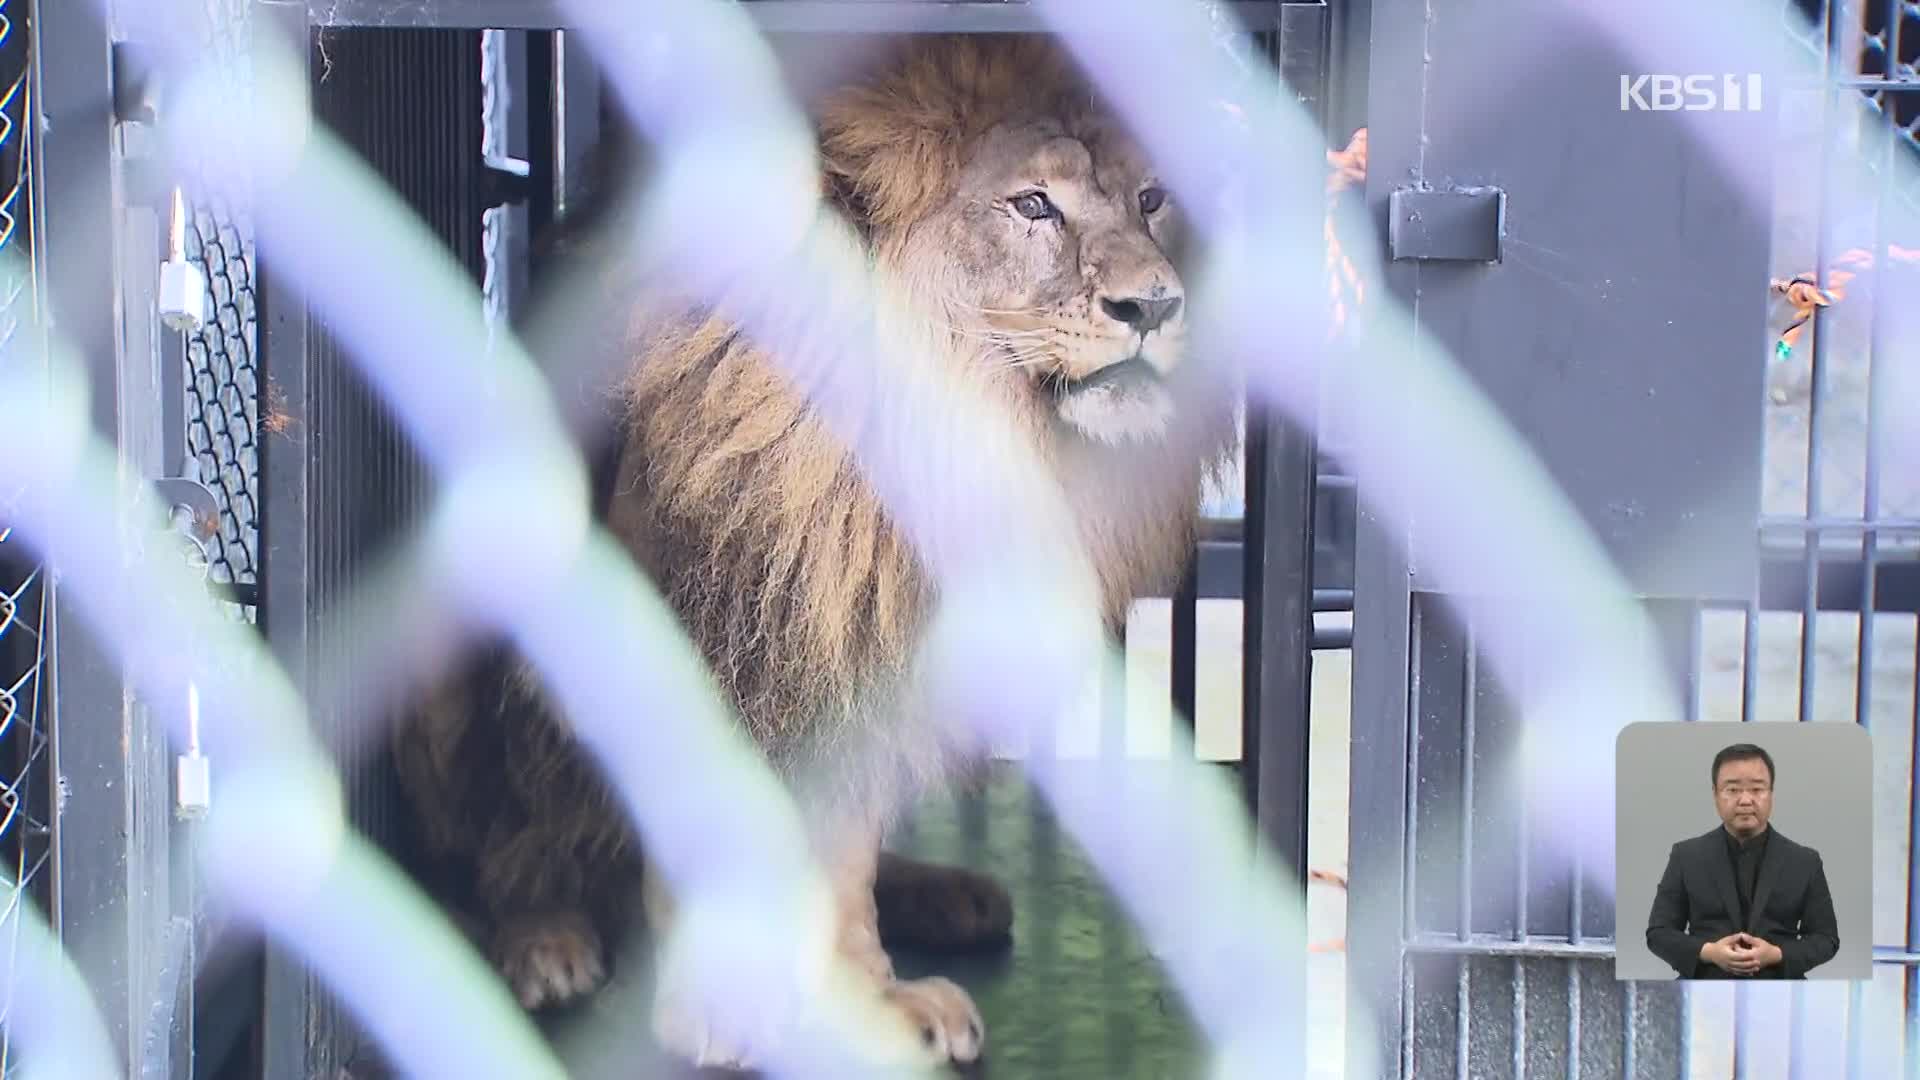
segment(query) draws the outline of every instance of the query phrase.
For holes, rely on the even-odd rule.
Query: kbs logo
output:
[[[1755,73],[1744,75],[1729,74],[1721,75],[1620,75],[1620,111],[1761,111],[1763,102],[1762,76]]]

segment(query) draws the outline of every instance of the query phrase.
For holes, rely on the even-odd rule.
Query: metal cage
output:
[[[1766,309],[1769,281],[1810,270],[1815,288],[1835,288],[1837,209],[1851,191],[1882,208],[1920,194],[1895,188],[1893,162],[1920,154],[1920,7],[1911,0],[1788,0],[1781,41],[1822,60],[1821,78],[1763,115],[1813,147],[1771,182],[1776,208],[1694,196],[1683,239],[1648,222],[1680,205],[1644,183],[1650,162],[1728,189],[1674,123],[1627,123],[1574,76],[1612,77],[1623,58],[1517,6],[1394,0],[1226,3],[1335,143],[1366,126],[1373,155],[1363,199],[1387,246],[1398,196],[1429,182],[1504,185],[1536,249],[1491,273],[1433,251],[1392,252],[1385,281],[1528,435],[1645,602],[1694,717],[1850,722],[1915,747],[1920,579],[1920,496],[1887,475],[1877,347],[1915,327],[1891,298],[1920,295],[1920,264],[1893,257],[1920,239],[1876,232],[1847,302],[1812,309],[1804,342],[1767,366],[1782,316]],[[1610,904],[1582,876],[1529,864],[1528,807],[1493,777],[1524,733],[1506,690],[1482,672],[1475,634],[1422,569],[1419,544],[1360,511],[1366,493],[1340,471],[1336,422],[1317,438],[1255,412],[1245,437],[1242,498],[1212,523],[1167,611],[1173,704],[1194,716],[1200,605],[1240,603],[1239,780],[1263,836],[1297,871],[1308,868],[1313,652],[1352,647],[1346,990],[1381,1026],[1364,1050],[1392,1077],[1873,1075],[1874,1010],[1899,1014],[1906,1074],[1920,1058],[1920,750],[1884,766],[1879,834],[1905,842],[1903,863],[1881,874],[1902,918],[1875,929],[1876,980],[1831,998],[1796,990],[1782,1011],[1744,992],[1727,1007],[1669,986],[1615,982]],[[142,140],[149,99],[138,57],[81,3],[0,3],[0,249],[29,252],[36,292],[0,299],[0,347],[21,304],[44,306],[85,356],[95,429],[186,515],[214,593],[259,630],[314,703],[316,723],[342,747],[355,688],[307,685],[308,673],[352,668],[335,607],[428,501],[425,467],[302,293],[256,256],[245,194],[206,176],[163,176]],[[125,1059],[147,1076],[298,1077],[367,1073],[376,1057],[318,978],[278,951],[235,964],[180,858],[196,837],[176,813],[170,754],[141,701],[47,573],[8,539],[0,491],[0,836],[16,892],[54,915]],[[606,133],[597,75],[552,0],[214,0],[203,35],[237,95],[247,93],[249,44],[263,34],[305,46],[315,116],[375,168],[453,252],[496,317],[510,320],[535,277],[534,240],[577,192],[579,165]],[[1037,14],[1014,0],[748,0],[761,28],[776,35],[1039,31]],[[1623,288],[1679,322],[1697,368],[1661,363],[1682,347],[1637,325],[1565,346],[1562,385],[1543,391],[1526,331],[1599,318],[1577,292],[1618,267]],[[181,335],[155,319],[155,271],[174,241],[210,283],[210,318]],[[1536,45],[1542,32],[1575,45],[1554,69],[1515,74],[1496,124],[1466,107],[1484,99],[1487,50]],[[354,824],[380,839],[393,834],[393,793],[376,757],[346,766]],[[1702,491],[1733,491],[1691,535],[1702,555],[1678,566],[1660,556],[1673,522],[1694,519]],[[959,810],[959,846],[990,852],[979,805]],[[1659,306],[1703,273],[1719,291],[1690,310]],[[1841,175],[1842,144],[1867,147],[1865,173]],[[1038,814],[1023,844],[1051,849],[1058,833]],[[1490,882],[1511,894],[1492,909],[1471,899]],[[1579,182],[1555,183],[1555,158],[1579,162]],[[1352,630],[1316,626],[1315,615],[1351,611]],[[1625,430],[1638,445],[1610,456],[1606,434]],[[1769,146],[1779,126],[1745,129]],[[1067,1060],[1057,1045],[1025,1061]]]
[[[1579,865],[1543,867],[1528,845],[1534,808],[1502,778],[1525,733],[1513,692],[1488,674],[1474,633],[1420,569],[1414,538],[1363,527],[1356,583],[1350,995],[1383,1021],[1370,1050],[1393,1076],[1523,1077],[1871,1076],[1916,1069],[1914,944],[1920,901],[1912,876],[1914,784],[1904,764],[1913,726],[1914,492],[1896,495],[1883,458],[1881,355],[1919,282],[1886,226],[1887,207],[1920,194],[1893,186],[1894,163],[1913,161],[1919,12],[1912,3],[1781,4],[1778,42],[1819,62],[1818,79],[1773,92],[1774,105],[1736,128],[1752,163],[1781,145],[1788,163],[1766,174],[1775,205],[1728,214],[1703,208],[1743,203],[1683,131],[1593,93],[1634,61],[1544,15],[1464,11],[1448,22],[1421,5],[1374,0],[1371,200],[1385,226],[1391,188],[1404,182],[1498,183],[1546,205],[1513,230],[1531,244],[1508,252],[1523,272],[1495,275],[1408,260],[1388,273],[1402,302],[1419,290],[1423,326],[1449,344],[1565,485],[1643,601],[1688,709],[1687,719],[1828,721],[1868,725],[1882,742],[1875,836],[1908,858],[1879,877],[1873,984],[1797,986],[1784,998],[1742,985],[1736,995],[1614,979],[1614,908]],[[1875,255],[1872,289],[1812,316],[1811,341],[1775,352],[1787,315],[1764,307],[1770,283],[1805,272],[1825,286],[1840,263],[1844,190],[1880,211],[1847,235]],[[1552,75],[1524,67],[1500,89],[1498,126],[1462,109],[1502,74],[1470,70],[1485,55],[1520,56],[1550,40],[1558,56]],[[1647,177],[1684,175],[1703,185],[1678,231],[1652,224],[1674,206]],[[1679,311],[1653,294],[1705,278],[1732,299]],[[1425,58],[1425,83],[1406,113],[1382,100],[1385,86]],[[1589,322],[1588,288],[1639,317],[1624,324]],[[1586,327],[1592,341],[1568,353],[1541,316]],[[1674,534],[1714,553],[1712,564],[1660,557]],[[1839,160],[1845,144],[1864,148],[1865,171],[1842,180]],[[1600,224],[1618,250],[1564,241]],[[1635,449],[1608,450],[1608,431],[1633,432]],[[1681,354],[1697,364],[1647,368]],[[1503,132],[1538,130],[1532,146]],[[1546,195],[1543,168],[1564,181]]]
[[[375,166],[462,260],[497,318],[512,319],[535,267],[527,263],[537,230],[560,214],[579,184],[580,165],[609,131],[589,56],[566,38],[559,6],[535,2],[392,4],[374,2],[274,5],[275,32],[309,43],[316,115]],[[1169,693],[1186,715],[1193,709],[1193,628],[1202,599],[1242,600],[1245,613],[1240,767],[1248,800],[1269,837],[1295,866],[1305,867],[1306,698],[1310,648],[1344,646],[1340,628],[1314,629],[1314,613],[1350,607],[1351,484],[1316,480],[1314,443],[1289,427],[1255,415],[1246,445],[1246,486],[1196,551],[1187,586],[1169,600],[1175,671]],[[342,660],[313,650],[329,647],[328,611],[392,531],[412,521],[426,498],[419,461],[329,341],[324,323],[277,288],[270,261],[261,267],[262,367],[275,393],[284,393],[287,435],[262,435],[265,483],[263,627],[278,653],[304,671]],[[782,0],[752,4],[760,28],[787,41],[823,34],[1040,31],[1038,15],[1018,3],[816,2]],[[269,959],[261,1040],[267,1075],[312,1075],[364,1062],[368,1053],[337,1004],[297,967]],[[1240,3],[1225,5],[1264,41],[1287,83],[1318,111],[1335,98],[1330,63],[1342,24],[1325,4]],[[349,770],[357,823],[374,835],[392,835],[392,794],[376,759]]]

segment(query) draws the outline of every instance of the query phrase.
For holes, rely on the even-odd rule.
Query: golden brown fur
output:
[[[1071,65],[1047,43],[1000,38],[921,44],[883,76],[829,97],[817,114],[826,195],[866,238],[875,265],[937,326],[938,361],[980,382],[1059,483],[1103,589],[1108,625],[1118,625],[1132,596],[1171,587],[1192,548],[1199,488],[1232,439],[1232,398],[1221,382],[1183,362],[1175,221],[1143,191],[1122,131],[1092,104]],[[783,373],[725,318],[695,308],[664,314],[658,304],[636,305],[622,405],[627,427],[607,523],[663,592],[758,744],[796,791],[817,829],[875,833],[915,795],[965,766],[973,749],[918,708],[906,682],[937,591],[850,452]],[[631,882],[635,859],[625,824],[560,724],[542,709],[533,679],[505,678],[491,691],[451,689],[399,738],[399,767],[437,856],[476,866],[479,890],[497,927],[544,912],[617,909],[606,894]],[[1017,216],[994,183],[1030,174],[1073,220]],[[1084,383],[1129,351],[1158,377],[1113,387]],[[1136,293],[1152,303],[1171,295],[1174,313],[1159,325],[1115,321]],[[524,962],[510,933],[493,943],[503,968]],[[555,999],[593,977],[549,976]]]

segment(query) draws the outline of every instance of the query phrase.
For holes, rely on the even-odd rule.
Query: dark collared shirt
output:
[[[1743,929],[1751,925],[1753,900],[1759,870],[1764,856],[1770,829],[1764,829],[1756,836],[1744,842],[1740,841],[1729,831],[1723,830],[1729,857],[1732,863],[1740,907],[1738,914],[1739,924]]]

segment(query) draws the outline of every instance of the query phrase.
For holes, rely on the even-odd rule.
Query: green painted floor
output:
[[[961,957],[895,954],[896,971],[905,978],[941,973],[972,992],[988,1027],[986,1059],[963,1075],[1004,1080],[1185,1080],[1205,1074],[1191,1022],[1159,969],[1088,863],[1029,787],[1016,764],[1002,762],[980,796],[933,799],[891,846],[916,857],[990,872],[1010,890],[1016,907],[1011,946],[995,954]],[[585,1013],[547,1026],[571,1074],[582,1080],[741,1075],[715,1071],[696,1073],[670,1066],[652,1048],[635,1046],[644,1036],[644,992],[631,994],[611,985]],[[572,1020],[584,1022],[621,1045],[579,1041],[569,1034]]]
[[[1060,829],[1015,766],[1003,762],[982,798],[939,800],[925,807],[896,848],[918,857],[990,872],[1011,890],[1016,905],[1012,947],[997,958],[924,960],[909,956],[895,957],[902,975],[945,974],[972,992],[988,1027],[988,1060],[975,1074],[1006,1080],[1029,1078],[1149,1080],[1196,1077],[1205,1072],[1191,1020],[1156,963],[1070,836]]]

